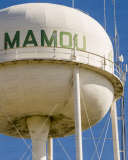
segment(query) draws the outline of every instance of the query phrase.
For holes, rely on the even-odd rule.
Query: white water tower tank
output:
[[[14,6],[0,10],[0,85],[0,104],[20,133],[25,138],[30,138],[28,126],[30,117],[39,117],[39,123],[41,122],[40,117],[47,118],[50,114],[49,131],[48,136],[54,138],[75,134],[74,98],[73,86],[72,82],[73,74],[73,68],[75,65],[79,65],[80,82],[80,89],[82,93],[91,125],[92,126],[99,122],[106,114],[111,106],[114,94],[118,99],[123,91],[122,84],[117,76],[114,75],[113,54],[112,44],[106,32],[99,23],[89,16],[75,9],[64,6],[44,3],[28,3]],[[11,136],[20,137],[15,128],[11,125],[9,121],[1,110],[0,115],[0,133]],[[81,101],[81,117],[82,131],[88,129],[89,127],[83,103]],[[58,102],[58,104],[54,111],[53,109]],[[53,33],[58,35],[53,37]],[[66,93],[62,96],[66,89],[67,88]],[[54,46],[55,48],[55,57],[54,54]],[[74,55],[74,47],[75,49],[75,55]]]

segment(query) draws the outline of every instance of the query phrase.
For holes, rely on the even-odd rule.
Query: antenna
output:
[[[122,55],[118,57],[120,62],[123,62],[124,60],[123,55]]]
[[[72,8],[74,8],[74,0],[72,0]]]
[[[121,71],[122,69],[122,63],[124,60],[122,53],[121,56],[118,57],[120,62],[121,62]]]
[[[125,67],[126,67],[125,70],[126,69],[125,72],[126,70],[126,74],[127,72],[127,63]]]
[[[111,0],[114,2],[114,18],[115,30],[115,48],[116,60],[116,65],[117,63],[117,32],[116,21],[115,8],[115,0]]]
[[[104,28],[106,32],[106,22],[105,9],[105,0],[104,1]]]

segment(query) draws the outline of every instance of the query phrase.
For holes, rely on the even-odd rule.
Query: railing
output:
[[[24,59],[50,59],[68,61],[74,61],[80,63],[87,64],[87,65],[96,67],[102,69],[111,73],[112,74],[116,75],[122,82],[123,84],[125,81],[125,72],[122,71],[119,66],[110,60],[105,57],[87,51],[83,51],[77,50],[76,52],[77,56],[75,58],[74,54],[74,50],[70,48],[66,48],[56,47],[55,54],[55,58],[54,56],[54,52],[53,47],[42,46],[38,47],[40,46],[35,47],[31,46],[32,47],[21,47],[17,48],[7,49],[0,50],[0,63],[7,61],[12,61]]]

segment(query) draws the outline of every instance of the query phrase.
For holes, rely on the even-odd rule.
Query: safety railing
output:
[[[80,63],[82,63],[99,68],[109,72],[112,74],[116,75],[122,82],[123,84],[125,81],[125,72],[123,72],[119,66],[112,61],[103,56],[93,53],[87,51],[83,51],[77,50],[76,53],[76,58],[74,55],[74,50],[70,48],[66,48],[56,47],[55,53],[55,57],[53,47],[42,46],[32,47],[34,46],[29,47],[31,46],[28,47],[21,47],[17,48],[7,49],[0,50],[0,63],[7,61],[11,61],[23,59],[50,59],[59,60],[70,61],[74,61]]]

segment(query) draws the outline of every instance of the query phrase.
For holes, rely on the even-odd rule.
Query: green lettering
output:
[[[86,51],[86,38],[87,37],[83,36],[83,48],[79,48],[78,45],[78,41],[77,36],[79,35],[75,34],[75,45],[77,50]]]
[[[57,35],[57,31],[54,30],[50,39],[49,41],[48,38],[44,30],[41,30],[41,46],[44,46],[44,40],[46,42],[47,46],[51,46],[53,42],[54,39],[55,43],[54,41],[55,45],[56,48],[57,46],[57,37],[54,38],[53,35],[53,33],[56,33]]]
[[[67,32],[60,32],[60,46],[66,48],[72,48],[72,37],[71,33]],[[67,35],[69,38],[69,44],[68,45],[64,45],[63,42],[63,35]]]
[[[16,43],[16,47],[19,47],[19,41],[20,35],[20,31],[17,31],[15,34],[13,41],[11,42],[10,38],[8,33],[5,33],[5,38],[4,36],[5,41],[4,45],[4,49],[7,49],[7,46],[8,44],[10,48],[13,48],[15,43]]]
[[[32,30],[29,30],[25,39],[24,44],[23,42],[23,47],[26,47],[27,44],[34,44],[34,46],[38,46],[37,42],[34,35]],[[31,40],[28,39],[31,37]]]

